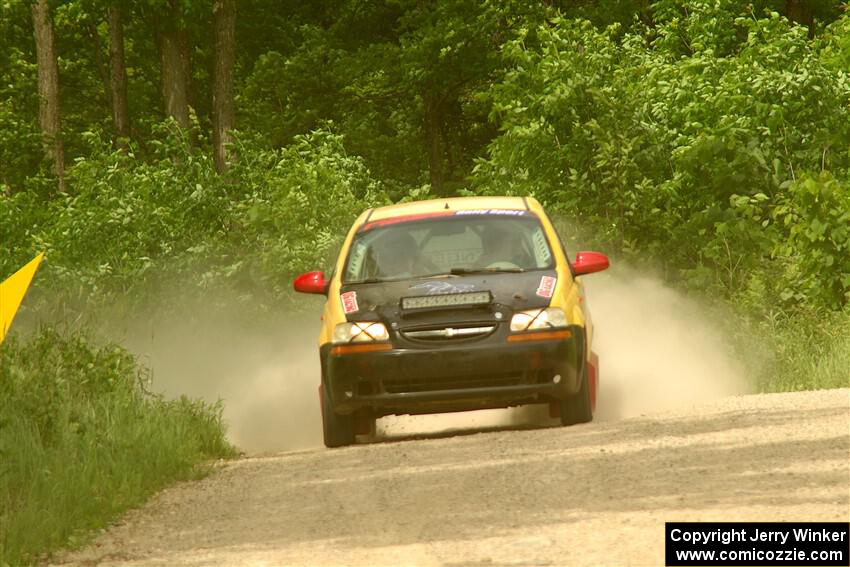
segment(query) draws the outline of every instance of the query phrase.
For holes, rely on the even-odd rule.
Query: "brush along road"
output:
[[[319,450],[244,459],[225,464],[208,478],[165,490],[79,553],[56,559],[61,563],[93,565],[371,565],[375,564],[476,565],[663,565],[664,521],[848,521],[850,508],[850,390],[840,390],[731,397],[682,412],[651,415],[614,422],[593,422],[569,428],[510,430],[362,445],[338,450]]]

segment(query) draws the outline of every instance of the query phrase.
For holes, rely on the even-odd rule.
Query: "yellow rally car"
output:
[[[579,276],[608,268],[608,258],[596,252],[579,252],[571,264],[553,224],[534,198],[472,197],[407,203],[364,211],[350,229],[331,275],[313,271],[295,278],[294,287],[299,292],[327,295],[319,340],[322,375],[320,393],[325,445],[332,448],[354,443],[356,435],[372,432],[376,419],[386,415],[448,412],[546,403],[565,426],[590,421],[595,407],[599,363],[591,350],[593,327]]]

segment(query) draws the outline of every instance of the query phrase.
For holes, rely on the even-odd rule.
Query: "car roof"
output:
[[[532,199],[527,199],[523,197],[460,197],[458,198],[446,198],[404,203],[373,209],[368,216],[368,222],[422,214],[437,213],[448,210],[466,210],[489,209],[512,210],[532,210],[537,203]]]

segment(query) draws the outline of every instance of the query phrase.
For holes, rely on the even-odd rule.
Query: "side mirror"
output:
[[[296,292],[315,294],[326,294],[329,282],[325,280],[324,273],[320,271],[313,271],[297,276],[293,282],[293,286]]]
[[[573,265],[573,269],[576,276],[588,274],[605,270],[609,267],[609,261],[606,255],[596,252],[577,252],[576,259]]]

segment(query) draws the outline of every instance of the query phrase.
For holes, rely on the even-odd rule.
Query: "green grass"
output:
[[[777,378],[772,381],[772,391],[788,391],[839,388],[850,386],[850,314],[833,312],[824,314],[809,321],[802,319],[786,321],[777,334],[779,344],[777,349],[780,368],[777,372]]]
[[[729,322],[726,329],[737,357],[745,366],[757,392],[786,392],[850,387],[850,313],[820,310],[802,307],[792,312],[781,309],[765,314],[745,316],[741,310]]]
[[[46,329],[25,343],[9,340],[0,347],[0,565],[28,564],[54,549],[82,544],[93,530],[103,527],[120,513],[143,502],[153,492],[177,480],[203,476],[211,459],[233,456],[235,452],[225,439],[219,407],[184,399],[168,401],[145,392],[146,374],[129,354],[115,346],[93,346],[81,335],[65,337]]]
[[[836,340],[823,358],[811,361],[811,365],[807,372],[812,378],[813,389],[836,388],[845,388],[850,386],[850,328],[848,334],[840,339]]]

